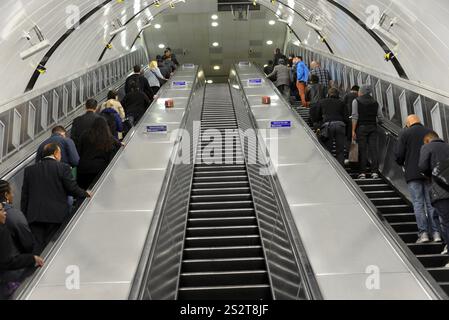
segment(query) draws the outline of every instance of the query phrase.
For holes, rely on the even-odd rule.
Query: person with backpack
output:
[[[440,163],[449,159],[449,146],[446,142],[442,140],[436,132],[432,131],[424,136],[424,146],[421,148],[419,160],[419,169],[425,176],[431,179],[430,196],[431,203],[435,210],[439,218],[441,225],[441,234],[446,244],[446,249],[444,253],[447,255],[447,244],[449,244],[449,192],[438,185],[432,177],[432,173],[434,170]],[[448,265],[445,267],[449,267],[449,263]]]
[[[357,178],[363,180],[367,178],[368,156],[369,152],[371,156],[371,179],[378,179],[379,177],[378,171],[379,167],[378,154],[378,124],[382,123],[383,119],[383,115],[382,108],[372,95],[372,89],[370,85],[366,85],[361,87],[358,94],[358,98],[353,101],[352,110],[352,141],[358,141],[360,153],[360,174]]]
[[[432,130],[426,127],[421,123],[421,119],[416,115],[409,115],[406,121],[406,127],[399,135],[398,142],[396,146],[395,155],[397,164],[405,169],[405,177],[412,200],[419,232],[419,236],[417,242],[419,244],[431,242],[430,236],[432,236],[434,242],[441,242],[440,222],[430,199],[430,193],[431,185],[427,178],[423,176],[419,167],[420,155],[424,143],[424,139]]]

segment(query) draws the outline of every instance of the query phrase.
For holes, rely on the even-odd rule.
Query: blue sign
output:
[[[172,83],[172,87],[175,88],[185,88],[187,86],[187,82],[185,81],[173,81]]]
[[[253,79],[248,79],[248,85],[251,86],[259,86],[263,84],[263,79],[261,78],[257,78]]]
[[[183,68],[186,69],[194,69],[195,67],[195,65],[193,64],[183,64]]]
[[[168,126],[166,125],[150,125],[146,126],[146,132],[149,133],[167,133],[168,131]]]
[[[292,128],[292,121],[271,121],[271,128]]]

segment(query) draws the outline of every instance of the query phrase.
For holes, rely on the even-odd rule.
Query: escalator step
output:
[[[401,223],[412,222],[416,222],[416,218],[415,214],[409,213],[401,213],[397,214],[386,214],[382,216],[390,223]]]
[[[211,177],[230,176],[243,176],[247,177],[247,173],[246,170],[231,171],[231,170],[226,171],[222,170],[223,171],[203,171],[195,172],[194,176],[197,177]]]
[[[228,226],[212,227],[214,228],[208,227],[203,227],[187,228],[187,237],[193,237],[226,236],[233,236],[258,235],[258,225],[250,225],[248,226]]]
[[[407,244],[407,245],[412,252],[416,255],[435,254],[441,254],[441,253],[444,249],[444,245],[439,243],[431,243],[423,244],[409,243],[411,244]],[[448,268],[448,272],[449,274],[449,270]],[[448,280],[449,282],[449,277]]]
[[[431,268],[427,269],[437,282],[449,283],[449,268],[439,267],[441,268]]]
[[[266,285],[229,286],[209,287],[179,288],[179,300],[267,300],[272,299],[270,287],[267,283]]]
[[[390,206],[395,205],[393,206],[403,205],[407,205],[402,198],[398,197],[394,197],[390,198],[381,198],[371,199],[371,200],[375,206],[381,207],[384,206]]]
[[[389,191],[393,190],[390,188],[392,187],[387,184],[374,184],[370,185],[369,184],[365,185],[359,185],[361,189],[365,192],[374,191]]]
[[[193,187],[194,189],[198,189],[221,188],[234,188],[245,187],[249,187],[249,181],[245,180],[241,181],[234,181],[214,182],[215,181],[209,182],[195,182],[193,183]]]
[[[397,196],[397,193],[393,190],[381,190],[377,191],[368,191],[364,193],[371,199],[388,198]]]
[[[212,188],[206,189],[208,188],[198,189],[193,189],[192,191],[192,195],[214,195],[231,194],[235,194],[250,193],[251,189],[248,187],[236,187],[232,188]]]
[[[263,250],[262,246],[235,246],[233,247],[222,247],[190,248],[186,248],[184,252],[184,258],[188,260],[207,259],[213,259],[236,258],[245,258],[257,256],[263,256]]]
[[[405,205],[393,205],[377,206],[377,207],[381,213],[387,213],[385,214],[394,213],[410,213],[412,209],[411,209],[409,205],[403,204]]]
[[[190,213],[190,218],[194,219],[211,218],[218,218],[237,217],[241,217],[254,216],[256,211],[252,208],[236,208],[234,209],[220,209],[198,210],[190,210],[189,215]]]
[[[181,274],[180,287],[185,288],[196,286],[207,287],[214,287],[226,285],[231,286],[260,285],[264,285],[269,282],[267,270],[252,270],[250,271],[219,272],[190,273]]]
[[[194,219],[189,219],[188,222],[190,227],[205,227],[228,226],[251,225],[258,223],[257,222],[256,216],[250,217],[238,217],[216,218]]]
[[[234,182],[247,181],[248,179],[249,178],[245,175],[246,176],[241,175],[243,176],[225,176],[205,177],[194,177],[194,183],[199,182],[197,183],[206,182]]]
[[[220,166],[208,166],[199,165],[195,166],[195,172],[206,171],[216,171],[239,170],[246,170],[246,167],[242,165],[238,166],[239,165],[235,165],[225,166],[226,165]]]
[[[259,235],[249,235],[247,236],[233,236],[211,237],[204,237],[186,238],[186,248],[208,247],[229,246],[252,246],[261,244]]]
[[[424,267],[429,268],[439,268],[443,267],[447,264],[449,260],[448,256],[439,254],[428,254],[424,255],[417,255],[417,257],[424,266]]]
[[[251,201],[224,201],[220,202],[203,202],[191,203],[190,205],[190,209],[193,210],[219,209],[226,208],[226,209],[241,208],[252,208],[253,206],[253,202]]]
[[[192,195],[191,199],[191,203],[204,202],[215,202],[234,201],[248,201],[252,199],[252,198],[251,194],[222,194],[220,195]]]
[[[418,227],[416,222],[405,222],[401,223],[391,223],[391,225],[395,231],[399,233],[418,232]]]
[[[406,233],[398,233],[398,234],[402,240],[406,243],[413,243],[417,241],[418,239],[418,232],[408,232]]]
[[[265,260],[263,256],[261,257],[233,258],[223,259],[210,259],[188,260],[183,260],[183,272],[186,273],[195,272],[230,271],[258,270],[265,269]]]

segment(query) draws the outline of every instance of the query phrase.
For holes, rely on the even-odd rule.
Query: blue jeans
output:
[[[437,232],[441,234],[441,231],[439,217],[435,210],[431,205],[430,192],[430,183],[423,180],[421,181],[413,181],[408,183],[408,187],[411,195],[415,213],[419,231],[420,235],[424,233],[432,233]]]

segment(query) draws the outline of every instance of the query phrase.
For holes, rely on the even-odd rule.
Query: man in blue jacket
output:
[[[306,90],[307,84],[309,77],[310,72],[303,60],[303,57],[299,56],[300,57],[297,57],[299,61],[297,64],[297,86],[301,100],[302,105],[303,107],[307,107],[308,106],[306,100]]]
[[[52,136],[41,144],[38,149],[36,157],[36,162],[42,161],[43,155],[42,157],[44,147],[50,144],[55,143],[60,146],[61,150],[61,155],[62,157],[61,162],[67,164],[72,167],[77,167],[79,163],[80,158],[74,142],[72,139],[66,137],[67,133],[64,127],[60,126],[56,126],[52,131]]]

